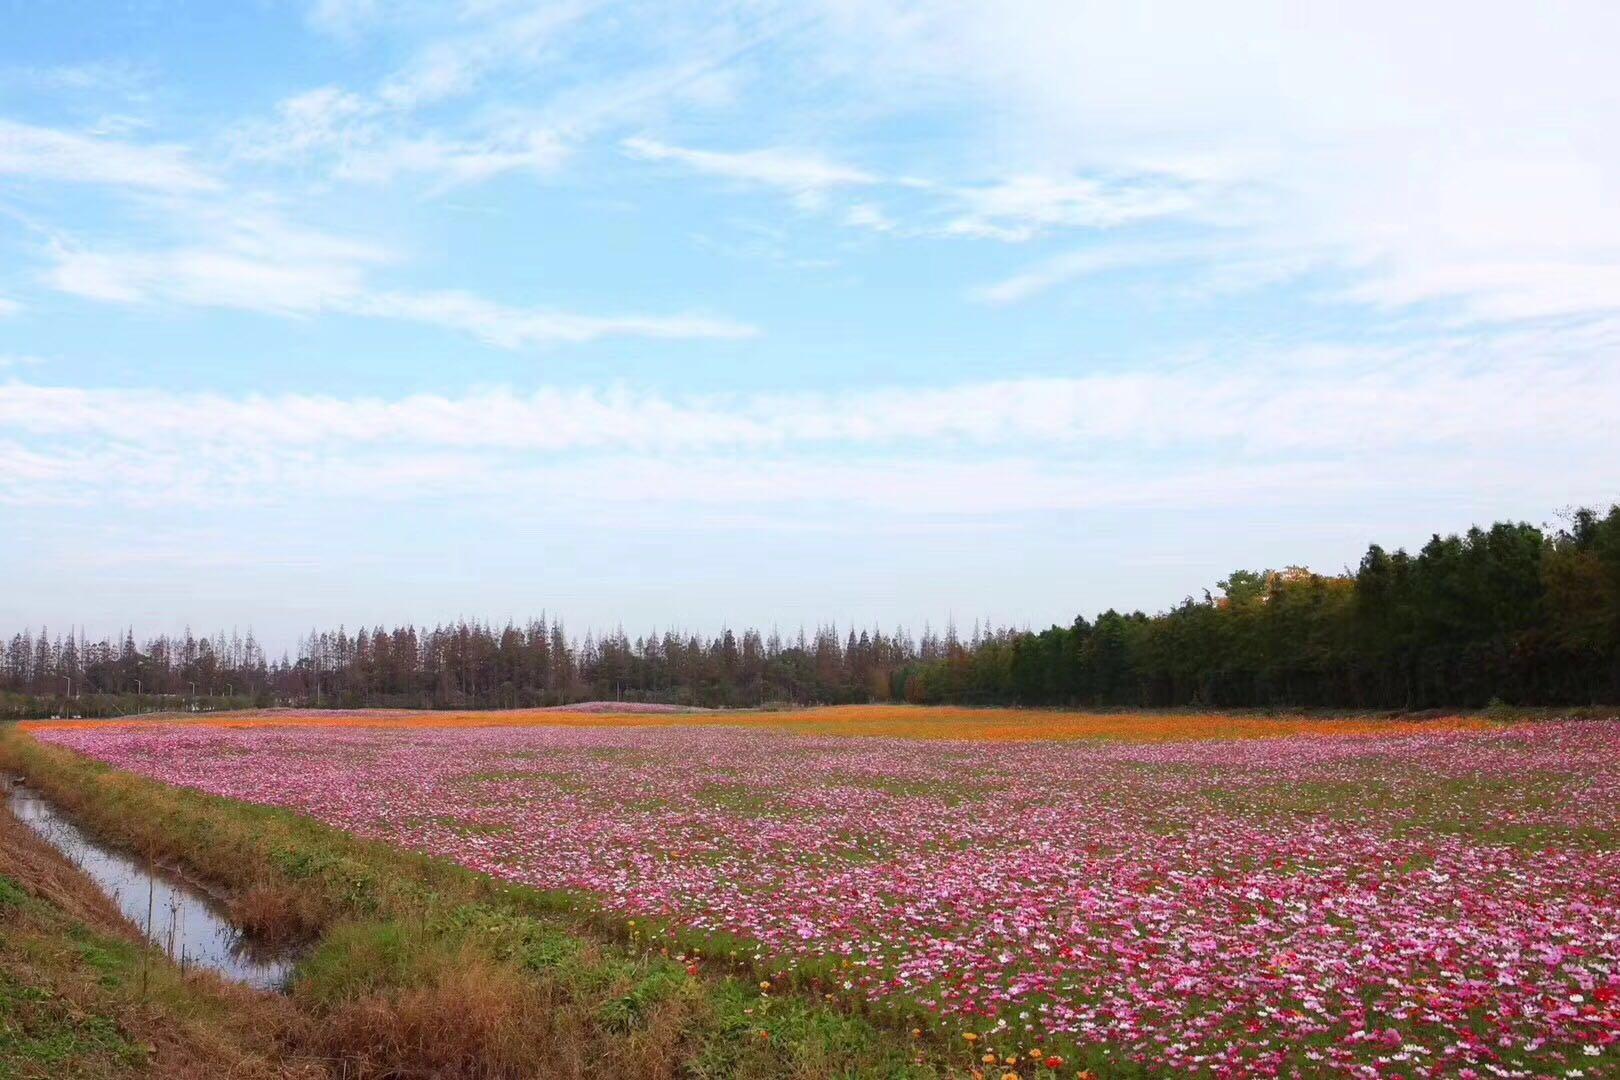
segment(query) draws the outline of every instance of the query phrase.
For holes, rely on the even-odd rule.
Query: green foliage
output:
[[[1208,592],[1156,615],[1112,610],[1037,632],[975,629],[965,641],[951,626],[943,634],[819,629],[791,640],[752,629],[711,638],[667,632],[631,640],[621,631],[576,642],[543,619],[502,628],[470,624],[312,633],[298,660],[268,663],[254,642],[173,640],[83,642],[21,632],[0,645],[0,717],[248,707],[278,702],[337,707],[507,708],[603,699],[730,707],[896,700],[922,704],[1407,708],[1482,706],[1489,701],[1555,706],[1620,702],[1620,508],[1575,510],[1559,530],[1507,522],[1431,539],[1415,553],[1371,545],[1356,569],[1323,575],[1298,567],[1234,570]]]
[[[1502,523],[1453,536],[1435,536],[1415,555],[1371,545],[1356,571],[1323,576],[1295,566],[1281,571],[1236,571],[1219,583],[1220,595],[1193,599],[1155,617],[1106,611],[1095,621],[1021,634],[901,669],[894,677],[903,699],[919,703],[998,701],[1030,705],[1423,708],[1620,703],[1620,510],[1619,506],[1602,515],[1589,509],[1572,513],[1569,528],[1550,532],[1525,524]]]
[[[21,907],[28,903],[28,895],[17,883],[7,876],[0,874],[0,912]]]
[[[296,987],[300,1000],[325,1006],[365,996],[383,989],[416,986],[425,939],[421,932],[397,920],[375,922],[344,922],[331,927],[315,949],[299,964]]]
[[[146,1051],[125,1040],[113,1018],[99,1014],[84,1014],[44,990],[19,982],[0,970],[0,1079],[78,1075],[93,1062],[102,1068],[137,1068],[146,1062]]]

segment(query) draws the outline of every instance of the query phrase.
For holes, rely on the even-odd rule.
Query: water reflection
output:
[[[7,802],[10,811],[90,877],[121,911],[182,969],[199,967],[214,971],[232,980],[258,989],[285,989],[295,960],[288,949],[266,949],[247,941],[229,921],[222,906],[211,897],[161,868],[148,869],[142,862],[103,846],[66,818],[55,806],[21,782],[8,783]]]

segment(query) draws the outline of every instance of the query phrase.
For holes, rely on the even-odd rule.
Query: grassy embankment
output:
[[[326,1068],[293,1050],[306,1023],[288,1000],[236,988],[204,973],[183,976],[155,950],[140,946],[138,933],[95,886],[11,815],[0,811],[0,1079],[27,1080],[72,1076],[93,1080],[134,1075],[179,1076],[232,1076],[245,1080],[325,1076]]]
[[[117,957],[104,971],[75,940],[79,919],[33,887],[7,882],[7,894],[28,895],[5,916],[5,970],[18,969],[16,1005],[9,974],[5,983],[7,1031],[18,1018],[29,1055],[41,1039],[88,1039],[82,1053],[107,1075],[140,1068],[154,1024],[183,1031],[224,1015],[252,1034],[232,1042],[229,1023],[219,1029],[230,1056],[284,1071],[314,1060],[342,1077],[723,1076],[936,1076],[968,1071],[964,1050],[914,1038],[905,1016],[865,1016],[856,1002],[827,1002],[814,975],[763,990],[750,952],[737,951],[698,962],[662,928],[601,917],[574,899],[506,885],[439,860],[361,841],[294,814],[170,788],[38,743],[19,730],[0,730],[0,768],[22,773],[91,831],[226,891],[237,919],[262,936],[314,941],[287,1002],[180,975],[158,962],[153,992],[136,1012],[130,973],[145,951],[101,929],[90,953]]]

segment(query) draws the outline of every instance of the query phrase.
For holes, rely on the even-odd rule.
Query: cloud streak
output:
[[[89,248],[57,238],[46,249],[50,264],[41,276],[44,283],[61,292],[91,300],[126,305],[167,304],[237,310],[287,318],[305,318],[328,314],[401,321],[454,331],[505,349],[538,348],[613,338],[736,340],[756,336],[758,329],[744,322],[702,314],[592,314],[500,303],[465,291],[386,289],[373,284],[374,272],[397,261],[393,253],[379,246],[300,227],[274,214],[227,207],[192,207],[197,230],[208,234],[212,242],[153,249]]]
[[[137,144],[33,125],[0,118],[0,174],[59,183],[91,183],[175,193],[191,193],[218,190],[220,182],[191,162],[187,150],[178,146],[155,144]]]
[[[878,182],[878,178],[862,170],[836,162],[810,151],[770,148],[734,151],[701,150],[675,146],[637,135],[622,141],[621,146],[629,156],[648,161],[674,163],[696,172],[729,180],[777,188],[793,193],[821,192],[831,188],[870,185]]]
[[[1615,444],[1605,419],[1620,410],[1620,388],[1611,376],[1620,347],[1620,324],[1593,324],[1565,334],[1446,338],[1420,347],[1293,350],[1077,377],[971,382],[943,387],[864,387],[843,392],[670,395],[626,387],[546,387],[530,392],[496,389],[462,395],[338,398],[298,393],[233,397],[229,395],[0,384],[0,433],[163,445],[174,439],[214,440],[267,453],[370,447],[539,455],[563,453],[797,453],[892,452],[928,447],[1018,450],[1041,446],[1063,455],[1219,452],[1260,460],[1303,454],[1342,460],[1365,451],[1430,448],[1453,454],[1501,446],[1504,440],[1538,440],[1546,445]]]
[[[1249,282],[1269,282],[1249,266],[1257,256],[1277,256],[1286,268],[1332,269],[1349,283],[1337,298],[1389,313],[1432,307],[1453,321],[1477,324],[1620,311],[1620,203],[1609,195],[1620,172],[1620,101],[1609,91],[1613,53],[1620,48],[1620,9],[1599,0],[1577,0],[1535,17],[1448,0],[1416,12],[1391,0],[1310,10],[1270,0],[1208,6],[1159,3],[1142,9],[1052,0],[1016,0],[990,8],[951,0],[830,4],[825,50],[862,79],[865,94],[926,116],[953,112],[978,131],[989,171],[1055,177],[1158,176],[1157,183],[1135,194],[1139,208],[1220,227],[1226,235],[1206,256],[1214,274],[1230,259]],[[1031,222],[1054,228],[1104,227],[1081,180],[1072,200],[1039,196]],[[963,230],[999,237],[1004,224],[972,225]],[[989,188],[1018,203],[1017,184]],[[1015,221],[1006,239],[1025,235]]]

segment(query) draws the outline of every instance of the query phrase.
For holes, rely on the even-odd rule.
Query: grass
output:
[[[126,1040],[113,1018],[100,1014],[84,1014],[69,1007],[44,988],[20,982],[6,972],[0,971],[0,1077],[95,1076],[145,1065],[146,1050]]]
[[[696,945],[658,927],[610,919],[579,898],[507,885],[440,860],[359,840],[292,813],[175,789],[105,767],[12,730],[0,732],[0,766],[21,772],[83,825],[105,839],[183,869],[228,895],[237,918],[263,935],[312,942],[286,1006],[295,1016],[277,1023],[282,1054],[325,1061],[339,1077],[776,1077],[964,1075],[970,1069],[960,1047],[912,1035],[907,1017],[868,1015],[855,1004],[779,984],[762,993],[751,947],[710,938],[702,961],[688,950]],[[92,981],[105,978],[104,966],[81,952],[75,962]],[[55,937],[72,949],[65,927]]]
[[[137,943],[137,933],[93,885],[8,813],[0,818],[0,989],[0,1080],[42,1080],[69,1076],[95,1080],[132,1076],[229,1076],[252,1080],[324,1076],[324,1067],[291,1049],[300,1020],[288,1002],[229,986],[208,975],[183,976],[158,953]]]

